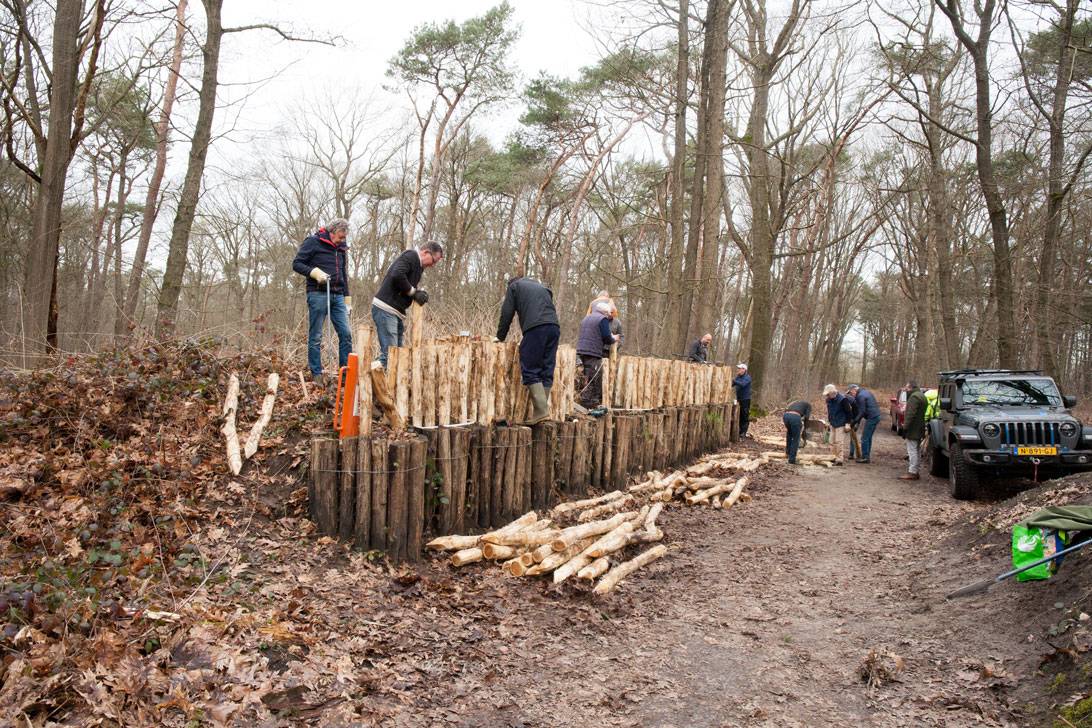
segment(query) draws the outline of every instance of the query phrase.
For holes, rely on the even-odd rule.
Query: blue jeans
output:
[[[309,313],[308,350],[308,366],[312,375],[319,375],[323,373],[321,358],[322,331],[327,315],[327,293],[318,291],[311,291],[306,294]],[[340,294],[330,294],[329,309],[332,323],[339,339],[338,354],[339,367],[345,366],[352,349],[352,344],[348,313],[344,301],[344,296]]]
[[[800,442],[800,438],[803,430],[803,423],[802,418],[797,412],[785,412],[783,416],[783,422],[787,428],[786,441],[786,455],[789,463],[795,463]]]
[[[403,346],[404,322],[399,317],[373,305],[371,309],[372,318],[375,326],[380,347],[379,363],[386,369],[388,358],[388,350],[391,346],[398,347]]]
[[[873,435],[880,421],[880,417],[878,414],[875,418],[866,419],[860,440],[861,448],[860,458],[864,459],[870,459]]]

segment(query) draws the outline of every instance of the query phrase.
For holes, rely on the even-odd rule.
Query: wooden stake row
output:
[[[581,498],[591,489],[623,489],[630,475],[672,467],[728,445],[734,405],[668,407],[654,412],[609,412],[602,417],[559,422],[545,421],[533,427],[444,427],[427,430],[424,436],[407,436],[335,439],[331,433],[313,439],[309,499],[312,515],[321,533],[335,536],[360,548],[385,550],[394,559],[418,560],[425,533],[441,535],[502,526],[527,510],[546,510],[563,498]]]
[[[733,379],[734,368],[723,365],[708,365],[644,357],[618,356],[612,358],[608,366],[609,370],[604,381],[604,399],[609,407],[627,409],[652,409],[669,406],[704,405],[714,403],[730,403],[734,401]]]

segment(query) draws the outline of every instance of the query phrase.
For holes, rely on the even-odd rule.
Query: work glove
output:
[[[344,296],[344,304],[347,310],[347,314],[351,314],[352,310],[352,296]]]
[[[849,432],[851,429],[850,425],[848,424],[849,423],[845,424],[843,429],[844,429],[845,432]]]
[[[420,305],[424,305],[428,302],[429,298],[427,292],[421,289],[417,289],[412,295],[413,300]]]
[[[320,284],[325,284],[329,279],[329,275],[318,267],[315,267],[310,271],[309,276],[310,277]]]

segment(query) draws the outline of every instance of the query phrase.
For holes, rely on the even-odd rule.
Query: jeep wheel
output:
[[[978,495],[979,487],[979,473],[975,466],[968,462],[959,443],[955,442],[951,444],[949,451],[949,479],[952,489],[952,495],[955,499],[962,500],[974,499]]]
[[[938,446],[932,444],[928,437],[923,448],[922,459],[922,466],[927,469],[930,475],[935,477],[944,478],[949,477],[949,460],[947,455],[942,452]]]

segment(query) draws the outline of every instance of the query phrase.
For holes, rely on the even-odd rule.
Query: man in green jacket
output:
[[[915,381],[909,381],[905,387],[908,394],[904,421],[905,425],[903,435],[905,439],[908,458],[908,472],[898,478],[902,480],[920,480],[919,470],[920,462],[920,442],[925,433],[925,414],[927,405],[925,397]]]

